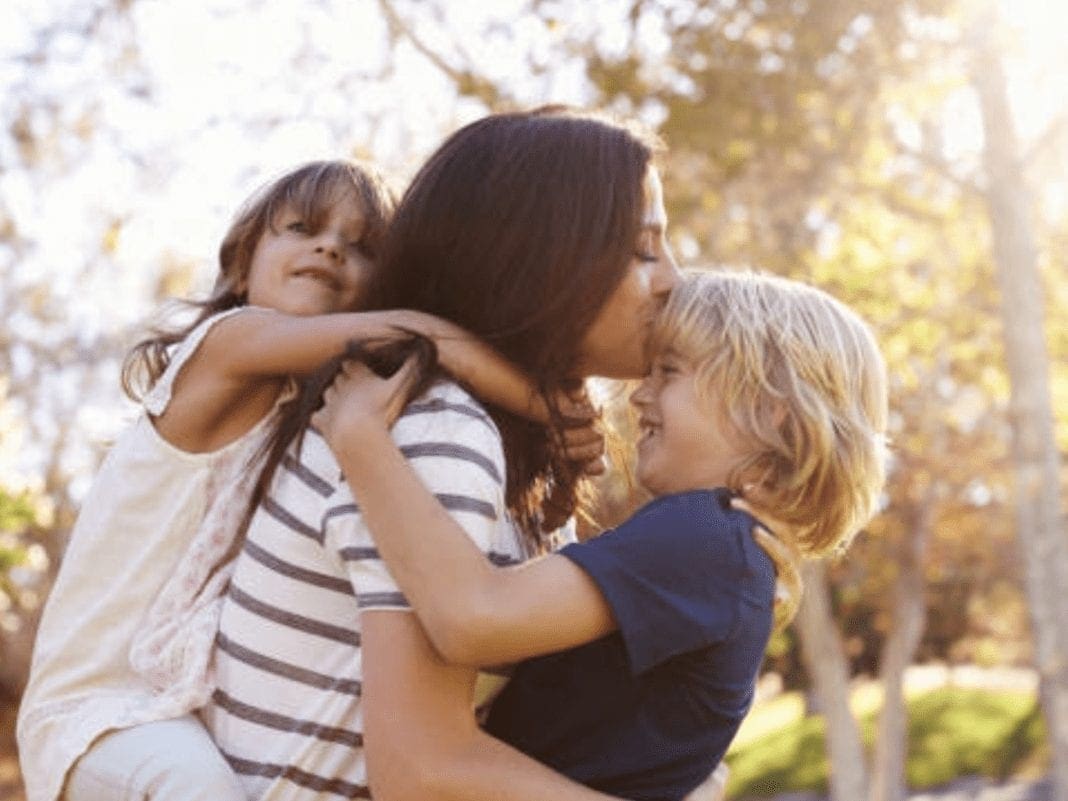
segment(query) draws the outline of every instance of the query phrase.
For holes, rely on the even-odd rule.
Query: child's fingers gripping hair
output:
[[[415,355],[410,355],[390,377],[379,376],[362,360],[346,360],[324,393],[322,406],[311,417],[311,424],[329,439],[328,433],[336,429],[344,432],[348,415],[357,419],[371,419],[387,428],[391,427],[408,401],[410,388],[418,381],[419,364]]]

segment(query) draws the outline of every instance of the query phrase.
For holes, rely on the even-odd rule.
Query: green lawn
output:
[[[1047,760],[1044,730],[1033,694],[1025,692],[966,689],[947,687],[909,697],[909,753],[907,771],[910,788],[919,789],[942,784],[962,775],[979,774],[1001,779],[1017,775],[1038,775],[1044,772]],[[764,797],[790,791],[826,789],[828,764],[824,750],[824,726],[821,717],[804,717],[803,701],[799,693],[786,693],[753,709],[726,757],[732,772],[727,792],[731,798]],[[865,742],[871,749],[879,700],[877,691],[863,690],[853,695],[853,708],[860,718]]]

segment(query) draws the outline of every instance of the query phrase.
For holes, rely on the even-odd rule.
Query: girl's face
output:
[[[637,378],[648,371],[647,344],[654,321],[680,276],[677,266],[666,240],[667,220],[658,170],[649,166],[643,186],[645,202],[642,228],[634,248],[634,255],[622,279],[600,310],[581,342],[579,368],[582,375],[599,375],[617,378]]]
[[[655,496],[725,486],[732,470],[752,449],[730,423],[722,400],[717,393],[703,398],[698,396],[694,369],[690,362],[670,352],[655,355],[651,371],[629,398],[640,414],[637,476],[640,483]]]
[[[284,208],[262,234],[251,259],[247,276],[238,287],[239,292],[247,292],[248,303],[296,315],[314,315],[353,310],[361,299],[363,288],[374,265],[361,244],[366,222],[363,206],[350,191],[333,204],[318,228],[313,229],[296,208]]]

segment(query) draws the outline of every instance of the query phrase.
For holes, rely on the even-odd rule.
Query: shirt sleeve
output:
[[[590,575],[614,612],[633,673],[638,675],[674,656],[723,641],[730,636],[738,618],[738,603],[735,591],[745,573],[745,559],[737,533],[746,526],[744,513],[724,509],[716,494],[708,492],[695,492],[656,499],[615,529],[584,542],[569,545],[560,551]]]
[[[503,449],[495,426],[480,407],[463,399],[446,401],[438,397],[410,405],[394,427],[392,437],[419,477],[482,551],[492,558],[500,557],[494,550],[500,523],[505,514]],[[361,611],[380,609],[411,609],[378,552],[371,534],[346,483],[338,493],[338,503],[327,510],[324,519],[325,544],[344,562]]]

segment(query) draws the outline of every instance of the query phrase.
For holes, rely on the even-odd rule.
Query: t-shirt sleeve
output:
[[[569,545],[560,551],[590,575],[614,612],[634,675],[640,674],[674,656],[728,639],[738,619],[738,603],[734,589],[742,578],[745,563],[736,532],[742,524],[733,511],[724,510],[713,493],[695,492],[656,499],[615,529],[584,542]]]
[[[394,427],[392,437],[423,482],[483,552],[491,558],[500,556],[493,551],[501,518],[505,515],[504,494],[504,460],[501,442],[493,423],[477,405],[453,398],[449,402],[437,397],[410,405]],[[361,611],[410,608],[375,546],[373,535],[365,523],[347,485],[343,484],[336,503],[325,512],[323,525],[326,546],[335,551],[346,567]]]

